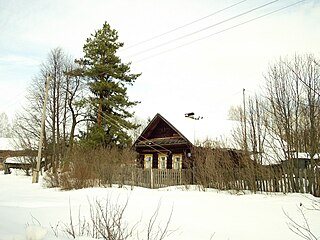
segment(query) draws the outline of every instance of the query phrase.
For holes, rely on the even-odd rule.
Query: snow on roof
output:
[[[286,157],[281,149],[279,149],[276,151],[273,149],[268,149],[262,154],[263,158],[263,165],[268,165],[277,164],[281,162],[286,160]],[[306,159],[311,159],[310,154],[306,152],[292,152],[291,157],[291,158],[296,159],[301,159],[299,160]],[[318,153],[316,154],[315,154],[313,158],[314,160],[318,160],[320,154]],[[268,150],[272,150],[268,152],[267,152]]]
[[[293,158],[302,159],[311,159],[310,153],[306,152],[294,152],[293,154]],[[313,159],[319,159],[319,154],[315,154],[313,157]]]
[[[37,159],[37,157],[33,156],[22,156],[20,157],[12,157],[6,158],[5,163],[31,163],[36,161]],[[41,160],[42,162],[46,160],[45,159],[44,156]]]
[[[6,163],[30,163],[30,159],[26,157],[10,157],[6,159],[5,162]]]

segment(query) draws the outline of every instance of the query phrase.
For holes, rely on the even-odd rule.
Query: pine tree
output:
[[[139,102],[134,101],[130,101],[127,95],[127,86],[131,86],[141,74],[132,74],[130,68],[130,63],[122,63],[120,58],[116,54],[119,48],[123,47],[123,43],[118,41],[118,35],[117,31],[111,28],[109,24],[105,22],[102,28],[98,30],[87,39],[83,48],[84,58],[75,61],[81,66],[81,75],[87,78],[89,87],[91,94],[89,102],[92,109],[90,116],[92,123],[87,135],[87,140],[94,145],[110,146],[111,145],[126,145],[130,143],[130,139],[128,131],[139,127],[130,121],[134,114],[128,110]]]

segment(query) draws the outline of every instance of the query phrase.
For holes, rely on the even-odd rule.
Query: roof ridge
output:
[[[163,121],[173,130],[180,136],[180,138],[184,139],[189,145],[192,145],[192,143],[176,128],[166,119],[159,113],[158,112],[145,128],[136,140],[133,145],[136,145],[138,141],[142,141],[141,138],[146,138],[142,136],[149,130],[149,129],[154,123],[157,119],[161,119]],[[171,138],[178,138],[176,137],[168,137]],[[148,139],[143,139],[146,140],[150,140]],[[158,139],[160,139],[159,137]]]

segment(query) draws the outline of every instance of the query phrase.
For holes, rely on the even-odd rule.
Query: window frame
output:
[[[167,167],[168,155],[164,154],[159,154],[158,157],[158,169],[163,170],[167,169]]]
[[[144,169],[152,169],[153,161],[153,154],[145,154],[144,157]]]
[[[181,170],[182,168],[182,154],[173,154],[172,157],[172,169],[175,170]],[[176,159],[179,158],[179,160]],[[176,167],[178,166],[178,168]],[[178,165],[177,164],[178,162]]]

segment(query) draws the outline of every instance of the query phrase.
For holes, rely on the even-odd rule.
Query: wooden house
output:
[[[310,168],[313,165],[311,164],[319,165],[320,163],[320,154],[316,153],[313,157],[311,160],[311,158],[310,153],[306,152],[295,152],[295,151],[290,154],[290,158],[285,160],[281,162],[282,167],[285,168],[290,168],[294,167],[296,169],[302,170]],[[312,164],[312,160],[313,159],[314,162]]]
[[[190,166],[191,160],[191,153],[192,143],[180,132],[167,120],[162,116],[160,114],[156,114],[155,116],[137,139],[134,143],[133,146],[138,154],[139,154],[138,163],[142,168],[147,169],[155,168],[160,169],[174,169],[176,170],[186,168]]]

